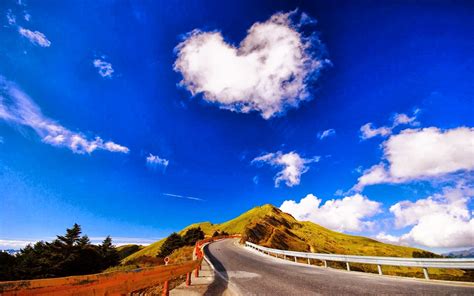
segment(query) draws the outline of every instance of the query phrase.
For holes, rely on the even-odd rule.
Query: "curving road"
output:
[[[391,277],[337,270],[299,264],[267,256],[239,245],[235,239],[229,239],[211,243],[205,249],[205,253],[217,272],[217,280],[209,290],[209,295],[219,295],[231,291],[235,294],[244,295],[369,295],[395,294],[400,295],[474,295],[474,285],[427,282],[423,280]]]

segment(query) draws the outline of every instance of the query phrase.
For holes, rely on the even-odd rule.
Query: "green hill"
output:
[[[250,210],[231,220],[220,224],[213,224],[209,222],[196,223],[188,226],[178,233],[183,234],[187,229],[200,226],[207,236],[211,236],[216,231],[224,231],[230,234],[242,234],[242,240],[256,243],[260,245],[279,249],[310,252],[339,254],[377,256],[410,257],[439,257],[439,255],[420,249],[388,244],[364,237],[345,234],[333,231],[311,222],[306,222],[299,221],[289,214],[283,212],[274,206],[267,204]],[[143,256],[157,256],[164,239],[162,239],[125,258],[123,262]],[[389,274],[422,277],[422,271],[415,268],[391,267],[384,267],[384,273]],[[463,276],[464,271],[458,270],[442,270],[432,269],[429,274],[434,278],[455,279]],[[354,264],[353,270],[376,272],[376,266],[358,264]],[[332,267],[338,267],[338,263],[333,263]]]
[[[244,239],[265,246],[281,249],[326,253],[385,256],[412,257],[414,252],[425,252],[434,256],[434,254],[418,249],[387,244],[367,238],[339,233],[310,222],[300,222],[288,214],[271,205],[256,207],[229,221],[219,224],[213,224],[209,222],[196,223],[188,226],[178,233],[183,234],[187,229],[200,226],[207,236],[211,236],[216,231],[224,231],[230,234],[241,234]],[[162,239],[125,258],[125,262],[141,256],[156,256],[164,240]]]

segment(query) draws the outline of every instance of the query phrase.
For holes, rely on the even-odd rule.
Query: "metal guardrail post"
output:
[[[323,260],[324,266],[326,269],[328,267],[327,262],[326,260]]]
[[[347,271],[350,271],[350,266],[349,262],[346,262],[346,265]]]
[[[377,265],[378,270],[378,274],[381,275],[383,275],[381,265]]]
[[[307,259],[308,265],[311,265],[310,260],[310,258]]]
[[[427,280],[431,279],[429,278],[428,269],[424,267],[423,269],[423,273],[426,280]]]
[[[297,257],[295,255],[294,260],[294,262],[297,262]]]

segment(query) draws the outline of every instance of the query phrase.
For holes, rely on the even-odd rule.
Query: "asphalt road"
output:
[[[457,284],[429,282],[422,280],[383,276],[338,270],[313,266],[309,266],[267,256],[239,245],[235,239],[228,239],[211,243],[205,249],[206,255],[218,273],[217,280],[209,290],[208,295],[219,295],[230,290],[239,295],[474,295],[474,286],[469,286]]]

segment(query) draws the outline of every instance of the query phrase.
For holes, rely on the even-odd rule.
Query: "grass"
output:
[[[166,238],[164,238],[160,240],[149,245],[125,258],[121,261],[122,264],[126,264],[126,263],[143,256],[147,256],[154,257],[159,253],[161,246],[164,242]]]

